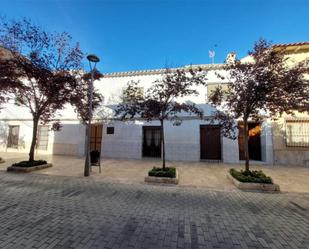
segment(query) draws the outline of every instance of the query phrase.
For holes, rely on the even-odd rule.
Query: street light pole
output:
[[[91,161],[90,156],[90,144],[91,130],[92,110],[92,105],[93,93],[93,89],[94,73],[96,69],[96,64],[100,61],[98,57],[97,56],[92,54],[93,55],[88,55],[87,58],[88,59],[91,72],[91,79],[89,83],[88,91],[89,105],[87,130],[86,151],[86,155],[84,171],[84,176],[89,176],[90,174]],[[93,62],[94,64],[93,69],[91,63]]]

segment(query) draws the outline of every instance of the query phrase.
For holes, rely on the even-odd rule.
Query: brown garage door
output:
[[[201,159],[210,160],[221,160],[221,139],[220,126],[212,125],[203,125],[201,126],[200,127],[200,157]]]

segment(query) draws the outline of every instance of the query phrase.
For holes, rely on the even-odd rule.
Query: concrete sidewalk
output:
[[[243,165],[234,165],[199,162],[167,162],[167,166],[176,166],[179,172],[179,186],[195,187],[200,188],[207,188],[215,190],[232,191],[238,191],[234,185],[226,177],[229,169],[233,167],[239,169],[243,168]],[[103,159],[101,162],[102,168],[102,172],[100,175],[98,167],[93,167],[91,178],[95,180],[101,180],[125,183],[139,183],[144,184],[144,178],[147,174],[148,170],[154,166],[161,167],[161,161],[153,159],[134,160],[128,159]],[[280,185],[282,192],[286,192],[309,193],[309,168],[304,167],[252,165],[250,169],[262,169],[265,173],[273,178],[274,182]],[[35,159],[44,159],[52,163],[54,167],[34,172],[36,174],[42,174],[64,176],[83,177],[84,163],[84,158],[73,157],[69,156],[37,155]],[[23,160],[27,160],[27,154],[15,153],[8,153],[0,152],[0,156],[7,162],[0,164],[0,170],[4,170],[13,163]]]

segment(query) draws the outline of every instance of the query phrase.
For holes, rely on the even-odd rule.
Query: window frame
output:
[[[106,130],[106,134],[109,135],[114,135],[115,133],[115,127],[113,126],[107,126]]]

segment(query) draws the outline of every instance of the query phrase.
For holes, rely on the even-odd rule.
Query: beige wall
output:
[[[293,119],[309,120],[309,116],[308,113],[295,113],[295,116],[287,115],[283,115],[278,121],[274,122],[273,129],[273,139],[274,161],[275,164],[283,164],[296,165],[309,166],[309,147],[292,147],[286,145],[286,120]],[[309,64],[309,45],[305,45],[301,46],[291,46],[286,48],[287,63],[292,66],[294,64],[306,60],[307,60]]]
[[[272,126],[273,132],[273,143],[274,163],[277,164],[290,165],[294,165],[309,166],[309,147],[297,147],[287,146],[286,141],[286,120],[294,119],[303,120],[309,120],[309,115],[306,113],[295,113],[295,116],[288,115],[284,115],[280,118],[278,120],[274,121]]]

